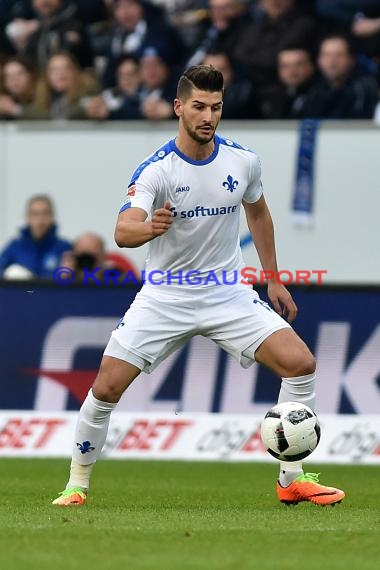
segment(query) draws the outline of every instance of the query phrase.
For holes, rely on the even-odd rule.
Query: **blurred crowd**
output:
[[[18,280],[39,279],[51,281],[61,284],[68,284],[72,282],[85,283],[84,277],[90,272],[94,272],[94,279],[88,283],[104,282],[104,276],[108,274],[105,284],[109,284],[110,274],[111,269],[115,277],[126,276],[128,281],[137,284],[140,280],[140,272],[131,260],[117,251],[107,251],[104,241],[100,235],[93,232],[85,232],[78,236],[72,242],[59,235],[54,205],[50,196],[46,194],[37,194],[30,197],[25,207],[25,223],[20,229],[18,236],[10,240],[0,252],[0,279]],[[56,277],[55,270],[63,270]]]
[[[5,120],[86,119],[102,121],[139,119],[160,120],[174,118],[172,104],[179,75],[189,65],[203,63],[212,65],[223,73],[225,84],[223,117],[227,119],[372,119],[379,110],[380,62],[380,0],[70,0],[0,0],[0,118]]]

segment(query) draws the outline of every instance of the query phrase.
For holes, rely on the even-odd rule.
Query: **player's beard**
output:
[[[218,125],[212,126],[214,125],[208,124],[202,125],[198,127],[194,127],[188,123],[184,116],[182,118],[183,125],[188,135],[195,141],[201,144],[207,144],[214,138],[216,127]],[[203,127],[209,127],[210,131],[207,133],[202,133],[201,128]]]

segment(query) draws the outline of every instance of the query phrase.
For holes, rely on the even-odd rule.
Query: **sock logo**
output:
[[[90,441],[84,441],[82,444],[78,443],[76,443],[77,446],[82,454],[88,453],[94,450],[95,448],[96,447],[92,446]]]

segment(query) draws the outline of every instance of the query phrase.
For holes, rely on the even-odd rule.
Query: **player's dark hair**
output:
[[[192,66],[183,73],[179,80],[177,90],[177,98],[185,100],[189,97],[193,89],[197,89],[202,91],[215,92],[223,92],[224,88],[222,73],[211,66],[207,65],[198,65],[196,66]]]

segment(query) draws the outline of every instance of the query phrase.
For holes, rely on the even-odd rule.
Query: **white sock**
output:
[[[93,467],[95,463],[90,464],[86,465],[82,465],[76,462],[75,459],[72,459],[70,469],[70,477],[65,489],[68,489],[74,487],[81,487],[87,491],[89,487],[90,478]]]
[[[288,462],[284,462],[280,461],[280,468],[279,481],[282,487],[286,487],[292,483],[299,475],[303,474],[302,461]]]
[[[316,373],[314,371],[312,374],[296,377],[286,378],[282,378],[282,382],[281,389],[279,394],[278,403],[282,403],[292,401],[302,403],[314,410],[316,397],[315,392]],[[279,481],[282,486],[285,487],[291,484],[299,475],[303,474],[302,463],[301,461],[296,461],[294,462],[280,462],[280,468]]]
[[[278,400],[278,403],[282,403],[292,401],[302,403],[314,410],[315,404],[315,388],[316,374],[314,371],[312,374],[296,377],[286,378],[282,378],[282,382]]]
[[[91,388],[86,398],[81,407],[76,428],[69,481],[66,488],[78,486],[88,489],[90,476],[93,466],[100,454],[106,439],[111,413],[117,404],[113,403],[103,402],[94,397]]]

